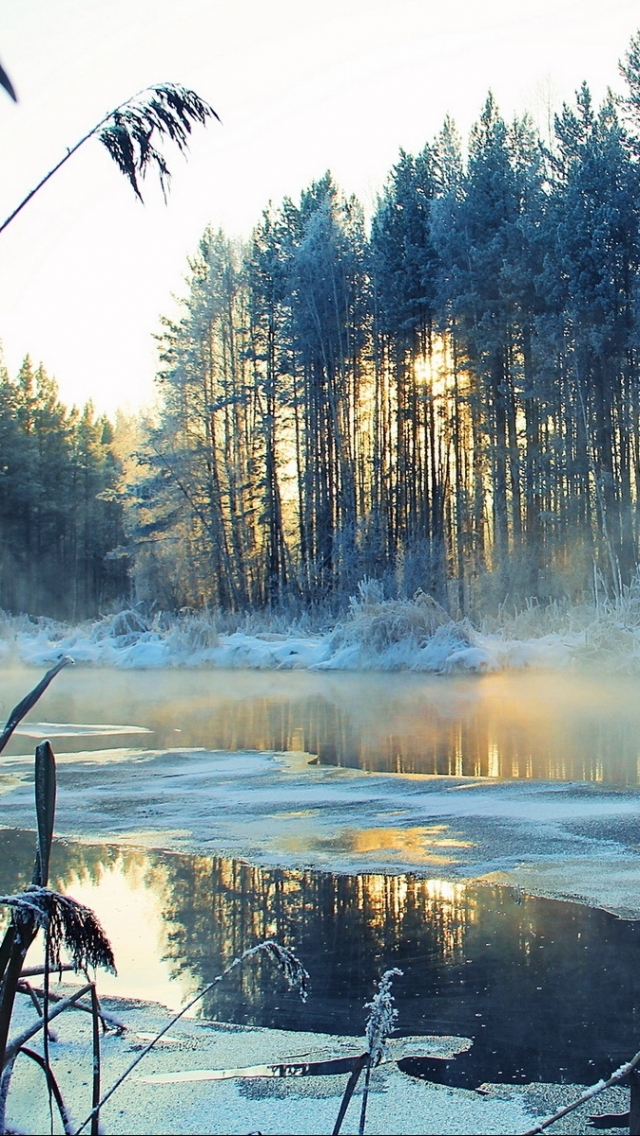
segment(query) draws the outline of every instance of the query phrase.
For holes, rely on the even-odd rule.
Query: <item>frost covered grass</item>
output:
[[[210,612],[157,613],[148,618],[137,609],[124,610],[74,627],[50,619],[0,613],[0,661],[40,666],[49,664],[65,653],[77,663],[144,669],[181,666],[264,669],[288,669],[483,673],[507,669],[581,667],[621,673],[640,673],[640,574],[630,584],[615,601],[594,590],[594,599],[575,606],[554,601],[545,607],[533,600],[512,614],[505,609],[476,627],[467,620],[454,620],[433,598],[419,591],[413,598],[386,598],[379,582],[363,580],[342,619],[329,626],[318,618],[254,612],[232,615]]]
[[[366,1051],[355,1064],[346,1087],[333,1131],[333,1136],[339,1136],[345,1115],[363,1068],[366,1069],[364,1090],[362,1096],[360,1118],[358,1130],[359,1136],[364,1136],[371,1075],[371,1070],[382,1062],[384,1057],[386,1041],[395,1028],[398,1013],[394,1006],[391,991],[392,979],[396,976],[402,976],[403,971],[397,968],[386,970],[378,984],[378,989],[371,1002],[364,1005],[370,1012],[365,1026]]]

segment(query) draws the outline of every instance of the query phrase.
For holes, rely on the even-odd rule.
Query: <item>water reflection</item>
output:
[[[81,668],[61,674],[30,717],[85,726],[84,735],[70,738],[68,729],[55,742],[58,753],[108,746],[105,735],[87,736],[85,724],[118,723],[152,731],[131,736],[128,745],[167,748],[180,745],[229,750],[301,750],[317,756],[321,762],[377,771],[511,779],[576,780],[637,785],[640,760],[640,701],[637,697],[637,680],[623,676],[612,679],[526,673],[460,678],[394,674],[353,674],[202,671],[119,672]],[[30,684],[25,672],[3,675],[4,709],[8,710]],[[33,752],[32,738],[13,738],[7,754]],[[123,733],[113,735],[112,745],[123,745]]]
[[[399,861],[405,866],[409,863],[418,866],[443,866],[458,863],[458,858],[453,854],[457,848],[471,847],[471,842],[446,835],[452,831],[448,824],[402,828],[385,827],[364,829],[345,829],[336,837],[324,837],[312,838],[307,832],[282,841],[282,847],[286,852],[297,853],[320,851],[337,855],[353,855],[364,856],[384,851],[389,864]]]
[[[295,949],[312,975],[312,994],[306,1007],[286,991],[270,966],[259,961],[233,973],[203,1004],[202,1013],[214,1019],[294,1029],[357,1033],[363,1021],[363,1003],[371,996],[373,980],[392,965],[405,971],[394,986],[403,1034],[444,1033],[474,1037],[472,1051],[449,1066],[449,1078],[472,1085],[485,1080],[590,1081],[614,1068],[634,1050],[640,1026],[640,969],[637,965],[640,925],[576,905],[530,898],[511,890],[416,878],[411,874],[346,876],[307,871],[266,870],[233,860],[56,843],[51,867],[57,886],[94,885],[93,904],[109,933],[136,930],[148,951],[137,975],[154,964],[154,996],[173,1004],[210,982],[239,952],[263,938],[274,937]],[[34,835],[4,831],[0,836],[0,888],[9,891],[29,880]],[[128,996],[150,996],[126,972],[118,991]],[[119,875],[133,887],[128,909],[112,882]]]

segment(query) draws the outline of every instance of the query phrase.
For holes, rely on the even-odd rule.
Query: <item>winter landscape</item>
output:
[[[640,1132],[640,160],[640,33],[631,4],[475,4],[457,0],[448,14],[426,0],[328,0],[319,13],[290,1],[171,5],[170,0],[64,0],[16,7],[0,0],[0,341],[0,766],[0,1133],[429,1133]]]

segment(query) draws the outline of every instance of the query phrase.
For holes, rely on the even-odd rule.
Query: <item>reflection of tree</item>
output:
[[[474,699],[467,703],[460,697],[442,714],[436,694],[425,698],[418,687],[410,700],[394,687],[387,696],[373,676],[368,686],[360,676],[343,676],[344,696],[328,689],[325,693],[299,693],[271,689],[262,695],[258,678],[250,697],[224,697],[213,691],[208,698],[184,706],[178,714],[172,702],[164,723],[155,722],[157,745],[176,745],[175,721],[182,721],[181,744],[228,750],[254,749],[284,751],[300,750],[319,756],[322,763],[378,771],[449,776],[558,780],[610,781],[637,784],[637,722],[620,713],[605,713],[599,705],[596,720],[577,703],[569,717],[542,712],[539,700],[528,708],[520,693]],[[361,712],[363,704],[367,712],[365,721]]]
[[[245,699],[216,695],[166,715],[166,720],[154,720],[157,745],[171,747],[179,744],[233,751],[247,749],[306,752],[319,756],[322,763],[375,771],[450,776],[558,780],[610,781],[637,784],[637,723],[622,716],[609,716],[595,724],[592,720],[541,718],[539,704],[527,715],[510,700],[479,700],[449,716],[439,714],[436,700],[416,698],[413,703],[396,697],[384,698],[373,684],[374,700],[365,694],[369,720],[363,726],[356,706],[322,694],[270,693],[263,697],[258,690]],[[352,676],[344,676],[345,688],[351,690]],[[179,719],[184,725],[176,736],[174,724]]]
[[[286,1028],[358,1034],[364,1026],[363,1003],[371,997],[373,980],[391,965],[399,966],[405,974],[394,986],[402,1033],[452,1033],[476,1038],[471,1054],[454,1062],[452,1075],[472,1085],[485,1080],[593,1080],[594,1064],[599,1074],[617,1066],[628,1054],[628,1038],[640,1033],[640,971],[637,965],[640,924],[574,905],[519,896],[510,890],[399,875],[349,875],[261,868],[232,860],[56,842],[51,868],[58,887],[76,878],[97,883],[112,865],[141,880],[157,895],[166,922],[165,951],[174,976],[195,993],[245,949],[270,936],[295,949],[312,976],[312,995],[304,1007],[259,960],[233,973],[202,1006],[205,1017]],[[0,887],[9,892],[29,881],[35,834],[0,832]]]
[[[638,784],[638,716],[635,689],[626,679],[600,689],[585,677],[564,686],[561,678],[500,676],[465,680],[411,676],[343,674],[338,682],[326,674],[241,672],[139,672],[133,689],[125,673],[109,671],[108,681],[89,669],[74,676],[74,685],[47,693],[46,718],[65,722],[121,722],[149,727],[154,733],[134,742],[156,748],[199,747],[227,750],[300,750],[319,755],[321,762],[381,771],[459,776],[590,781]],[[10,753],[25,752],[25,740],[17,737]],[[5,696],[9,707],[12,675]],[[108,743],[98,738],[98,749]]]
[[[347,1028],[347,1032],[360,1031],[363,1001],[370,996],[373,981],[391,962],[400,964],[419,940],[429,939],[427,953],[445,957],[461,951],[462,929],[476,902],[444,903],[429,893],[429,882],[412,877],[336,876],[326,873],[257,868],[234,860],[171,857],[167,880],[167,953],[176,975],[188,970],[194,989],[229,963],[238,954],[261,939],[272,937],[295,949],[312,973],[313,996],[307,1007],[299,1007],[259,964],[239,972],[204,1005],[203,1013],[221,1019],[242,1017],[249,1022],[283,1026],[284,1022],[295,1028]],[[354,1019],[345,1027],[345,1007],[357,1007]],[[459,895],[465,890],[460,884],[450,890]]]
[[[166,891],[167,953],[176,974],[187,974],[194,989],[203,985],[237,954],[268,935],[295,949],[312,975],[312,993],[306,1008],[287,995],[265,967],[248,968],[206,1002],[202,1010],[206,1017],[287,1028],[357,1033],[362,1029],[364,1001],[370,998],[373,980],[392,964],[405,971],[394,989],[403,1033],[450,1032],[477,1039],[469,1056],[455,1063],[460,1075],[474,1085],[485,1079],[590,1080],[593,1061],[598,1068],[624,1059],[625,1039],[636,1034],[640,1020],[640,976],[635,962],[640,925],[621,921],[605,913],[558,902],[522,897],[508,889],[482,888],[409,876],[347,876],[257,868],[234,860],[171,857]]]
[[[146,887],[157,888],[161,886],[160,869],[151,864],[145,852],[115,845],[87,845],[59,840],[53,840],[50,868],[51,886],[56,890],[73,892],[73,881],[87,882],[97,886],[108,873],[117,867],[130,879],[143,879]],[[31,882],[32,862],[36,843],[36,833],[22,830],[0,830],[0,888],[7,893],[26,886]]]

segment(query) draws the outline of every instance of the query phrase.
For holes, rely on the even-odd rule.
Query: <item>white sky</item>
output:
[[[110,109],[146,85],[169,80],[191,87],[212,104],[224,122],[196,129],[188,162],[166,148],[173,179],[168,207],[150,182],[143,208],[101,145],[94,139],[79,151],[0,237],[0,340],[12,375],[27,352],[57,378],[64,402],[82,403],[91,397],[99,409],[134,408],[152,399],[158,317],[174,312],[172,294],[184,294],[187,262],[208,222],[232,235],[247,235],[269,201],[294,196],[329,168],[344,191],[355,192],[370,210],[401,147],[416,152],[438,131],[449,112],[465,138],[491,86],[505,118],[528,109],[544,122],[550,95],[556,107],[586,79],[599,102],[609,86],[622,90],[617,67],[640,23],[638,2],[591,0],[319,0],[17,0],[0,0],[0,59],[19,93],[18,107],[0,90],[0,221],[59,158]]]

